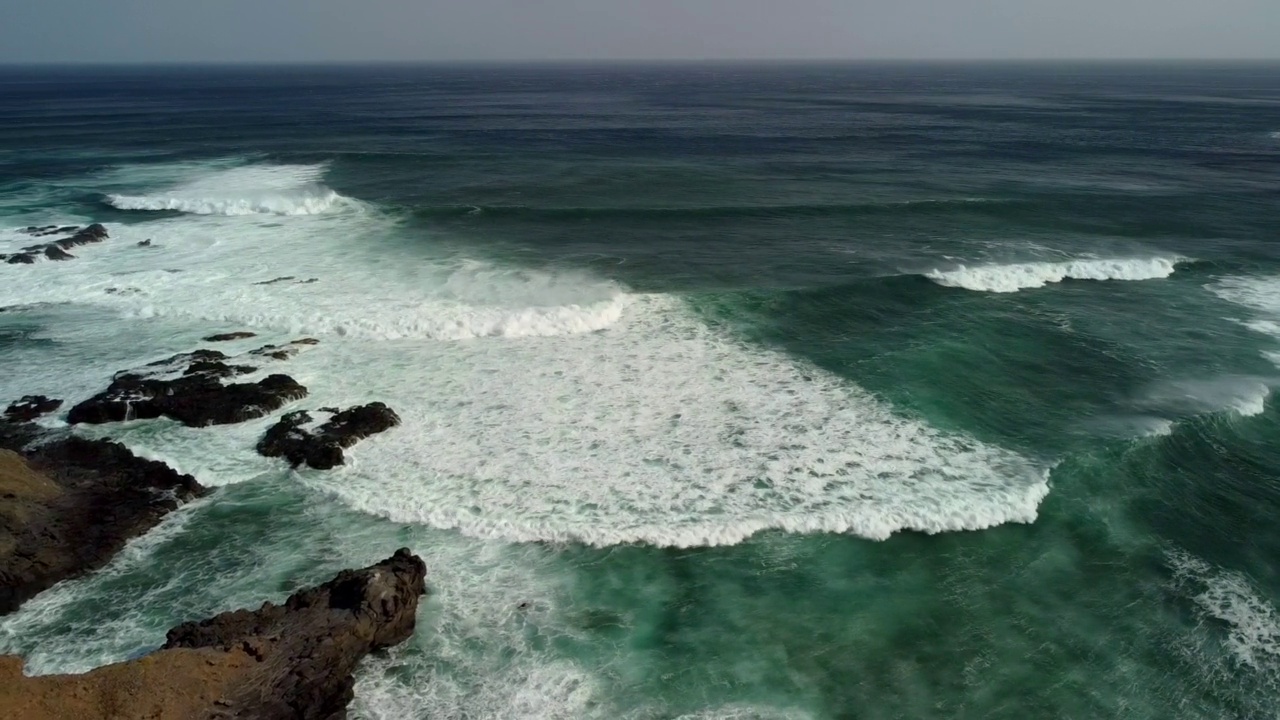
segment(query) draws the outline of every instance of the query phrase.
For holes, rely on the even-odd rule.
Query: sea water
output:
[[[428,562],[430,589],[413,639],[362,664],[352,714],[364,718],[513,718],[1276,717],[1280,701],[1280,418],[1271,401],[1280,363],[1280,71],[1268,65],[707,65],[683,66],[6,69],[0,75],[0,253],[34,243],[24,226],[105,222],[111,239],[72,250],[75,260],[0,267],[0,401],[38,392],[77,402],[104,388],[113,372],[195,348],[210,333],[249,329],[259,337],[218,346],[228,354],[309,335],[321,343],[258,373],[288,372],[312,392],[286,410],[386,401],[403,425],[357,445],[336,471],[292,470],[252,449],[274,417],[209,429],[157,419],[77,429],[166,462],[219,491],[174,513],[98,572],[57,585],[0,622],[0,651],[25,654],[29,673],[77,672],[148,652],[175,623],[272,600],[408,545]]]

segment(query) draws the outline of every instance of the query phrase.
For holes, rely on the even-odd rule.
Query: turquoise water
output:
[[[408,545],[428,561],[431,589],[416,637],[362,667],[353,715],[368,718],[1026,718],[1273,718],[1280,704],[1279,429],[1271,394],[1280,358],[1280,194],[1280,88],[1274,66],[713,66],[3,71],[0,90],[20,111],[0,121],[0,250],[30,244],[21,226],[104,221],[113,237],[69,262],[0,267],[0,400],[36,391],[77,401],[100,389],[112,372],[194,347],[211,331],[250,329],[263,335],[227,351],[308,334],[322,343],[282,367],[313,391],[298,408],[385,400],[404,417],[404,426],[357,446],[337,472],[291,471],[251,450],[273,418],[207,430],[154,420],[82,430],[168,462],[219,491],[175,514],[99,573],[59,585],[0,622],[0,650],[27,654],[30,672],[79,671],[151,650],[174,623],[275,598]],[[285,274],[316,283],[253,285]]]

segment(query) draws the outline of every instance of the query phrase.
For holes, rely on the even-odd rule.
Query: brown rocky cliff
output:
[[[36,435],[23,427],[1,422],[0,434],[22,439],[23,444],[0,436],[0,615],[14,611],[27,599],[61,581],[104,566],[133,537],[143,534],[181,504],[206,492],[191,476],[177,473],[164,464],[139,458],[119,443],[71,437],[51,441],[30,450],[15,452]]]
[[[257,611],[239,610],[171,629],[165,647],[139,660],[109,666],[81,675],[28,678],[21,676],[21,659],[0,657],[0,716],[38,720],[66,720],[229,718],[264,720],[341,720],[353,695],[353,673],[360,660],[370,652],[402,642],[412,634],[420,597],[425,593],[425,565],[404,548],[388,559],[365,569],[344,571],[328,583],[293,594],[283,605],[265,604]]]

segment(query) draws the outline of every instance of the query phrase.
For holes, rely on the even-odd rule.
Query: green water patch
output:
[[[566,554],[581,566],[570,596],[589,603],[578,615],[605,619],[593,633],[616,647],[592,661],[613,669],[614,693],[638,707],[659,697],[674,715],[721,703],[798,710],[822,718],[1259,717],[1274,705],[1274,676],[1243,661],[1231,646],[1241,629],[1222,617],[1206,617],[1175,563],[1182,542],[1197,545],[1186,533],[1164,534],[1161,520],[1149,512],[1153,499],[1173,505],[1182,491],[1151,470],[1162,462],[1179,462],[1180,430],[1172,437],[1139,442],[1115,441],[1063,463],[1054,473],[1055,487],[1035,524],[935,536],[902,534],[880,544],[841,536],[800,537],[769,533],[732,548],[660,551],[636,546],[601,552],[569,549]]]
[[[1197,402],[1173,403],[1163,384],[1252,377],[1264,387],[1278,372],[1260,353],[1275,343],[1235,322],[1240,308],[1218,300],[1202,288],[1207,276],[1198,272],[1183,280],[1176,275],[1172,279],[1137,282],[1070,281],[1015,293],[985,293],[941,287],[921,277],[877,278],[824,289],[689,296],[689,303],[709,322],[794,355],[867,388],[904,411],[918,413],[940,427],[970,432],[1027,451],[1054,457],[1098,437],[1095,421],[1149,414],[1169,420],[1188,414],[1230,410],[1229,403],[1216,407],[1211,392]]]

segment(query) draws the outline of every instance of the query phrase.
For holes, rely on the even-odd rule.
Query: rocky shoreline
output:
[[[142,658],[101,668],[82,675],[25,678],[21,658],[0,656],[0,716],[43,719],[152,718],[342,718],[351,699],[355,666],[369,652],[401,642],[410,637],[427,570],[419,558],[403,548],[389,559],[364,569],[344,571],[328,583],[293,594],[284,605],[265,604],[257,611],[240,610],[172,628],[163,647]],[[63,408],[63,400],[31,395],[11,403],[0,417],[0,615],[8,614],[56,583],[101,569],[132,539],[148,532],[179,507],[211,493],[196,480],[159,462],[141,458],[119,443],[76,436],[70,427],[52,430],[36,421]],[[237,423],[271,414],[307,396],[307,389],[286,374],[271,372],[253,382],[231,381],[289,359],[320,341],[306,337],[281,345],[265,345],[234,356],[205,347],[115,374],[106,389],[66,410],[67,426],[169,418],[192,427]],[[293,465],[327,470],[345,462],[344,450],[364,438],[399,425],[399,417],[383,403],[346,408],[321,408],[329,420],[319,425],[306,410],[288,412],[248,451],[281,458]],[[28,227],[34,237],[73,233],[65,239],[27,248],[0,261],[29,264],[41,254],[54,261],[68,248],[108,239],[106,227]],[[210,334],[204,342],[231,342],[256,337],[249,331]]]
[[[295,593],[283,605],[265,604],[255,611],[239,610],[172,628],[163,647],[140,659],[103,667],[81,675],[23,677],[21,658],[0,655],[0,716],[33,720],[144,718],[159,720],[219,719],[292,720],[337,720],[344,717],[353,693],[355,667],[367,654],[402,642],[412,635],[420,597],[425,593],[425,564],[405,548],[388,559],[363,569],[344,571],[327,583]]]
[[[19,429],[0,434],[0,615],[12,612],[27,600],[60,581],[103,567],[129,540],[155,527],[168,513],[208,492],[193,477],[177,473],[162,463],[141,459],[119,443],[68,436],[19,452],[5,446],[5,439],[28,439],[34,431]]]

